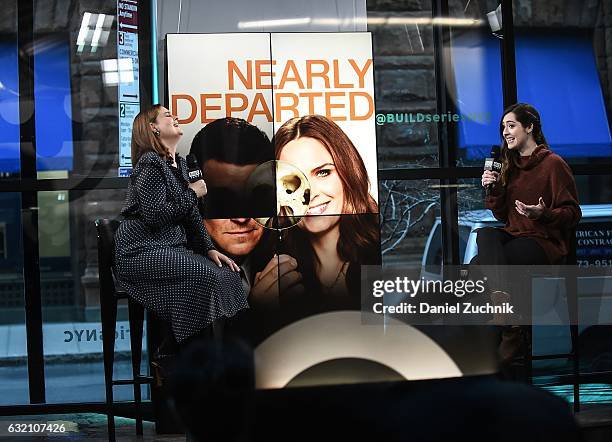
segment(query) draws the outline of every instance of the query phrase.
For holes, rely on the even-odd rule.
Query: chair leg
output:
[[[113,375],[114,353],[117,312],[117,303],[116,299],[104,299],[104,294],[101,297],[101,314],[103,345],[103,358],[105,382],[106,403],[107,413],[107,424],[109,441],[114,442],[115,438],[114,408],[113,387]]]
[[[579,365],[580,361],[578,341],[578,324],[571,324],[570,329],[572,345],[573,378],[573,399],[574,397],[573,405],[573,409],[575,413],[580,411],[580,374]]]
[[[530,385],[533,383],[533,348],[532,344],[533,336],[533,325],[528,325],[523,328],[525,333],[524,339],[525,353],[524,357],[525,373],[526,382]]]
[[[571,344],[572,348],[571,352],[572,356],[573,386],[573,411],[577,413],[580,409],[580,372],[579,365],[580,361],[579,350],[579,331],[578,327],[579,323],[578,308],[577,275],[571,274],[566,277],[566,299],[568,304],[570,328]]]
[[[140,375],[140,369],[142,354],[142,343],[144,316],[144,308],[139,304],[131,299],[129,299],[129,307],[130,337],[132,364],[132,368],[134,383],[134,400],[136,408],[136,431],[137,435],[143,435],[143,421],[141,413],[141,385],[139,381]]]

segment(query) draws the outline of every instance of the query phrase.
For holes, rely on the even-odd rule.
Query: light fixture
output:
[[[292,19],[285,19],[256,21],[238,22],[238,29],[268,28],[306,25],[310,24],[314,26],[349,26],[353,24],[366,24],[372,26],[378,25],[397,26],[413,25],[452,26],[461,27],[478,26],[482,24],[483,20],[479,19],[465,18],[441,17],[381,17],[374,17],[349,19],[329,18],[312,18],[308,17]]]
[[[238,22],[238,29],[248,29],[266,27],[273,27],[290,26],[305,25],[311,22],[311,17],[306,17],[304,18],[286,19],[264,20],[256,21]]]

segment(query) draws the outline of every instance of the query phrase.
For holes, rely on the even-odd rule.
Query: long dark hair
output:
[[[153,151],[165,159],[170,159],[170,154],[168,148],[162,143],[160,138],[153,133],[150,124],[156,121],[162,107],[160,104],[156,104],[151,107],[140,112],[135,118],[132,129],[131,154],[132,167],[135,167],[140,157],[147,151]]]
[[[291,141],[303,137],[313,138],[320,142],[330,154],[343,187],[344,195],[344,208],[339,222],[340,236],[337,246],[338,254],[342,260],[357,264],[374,264],[378,262],[380,253],[379,246],[378,205],[369,192],[370,183],[365,166],[359,153],[351,141],[338,125],[328,118],[318,115],[308,115],[291,119],[284,123],[274,136],[275,155],[278,160],[285,145]],[[290,251],[301,255],[302,260],[298,259],[302,268],[316,279],[315,267],[316,257],[307,233],[298,228],[287,235],[287,245]],[[313,285],[320,287],[319,281],[313,281]],[[349,267],[347,283],[351,272]]]
[[[502,161],[501,181],[502,185],[506,186],[510,177],[517,166],[520,154],[518,151],[509,149],[506,140],[503,136],[503,120],[506,115],[510,113],[514,113],[518,122],[525,128],[533,124],[532,134],[537,145],[545,145],[548,149],[548,144],[542,130],[541,118],[539,113],[532,105],[525,103],[517,103],[506,108],[503,113],[499,123],[500,133],[502,140],[502,149],[501,153]]]

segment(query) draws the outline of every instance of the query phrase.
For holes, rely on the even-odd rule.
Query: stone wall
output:
[[[373,40],[375,91],[376,109],[377,113],[435,113],[436,103],[433,45],[433,34],[431,26],[401,25],[369,25],[368,29],[372,32]],[[377,125],[377,138],[380,167],[433,167],[437,166],[437,133],[435,125],[430,123],[398,124]],[[367,4],[368,18],[387,17],[431,17],[430,1],[424,0],[369,0]]]

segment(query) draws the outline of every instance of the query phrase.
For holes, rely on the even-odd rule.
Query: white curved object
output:
[[[392,369],[408,380],[445,378],[462,376],[462,372],[450,356],[434,341],[416,328],[396,320],[387,318],[387,325],[367,325],[362,320],[362,313],[358,311],[340,311],[315,315],[295,322],[274,333],[255,349],[256,377],[256,386],[263,389],[282,388],[303,371],[322,362],[345,358],[354,358],[374,361]]]

